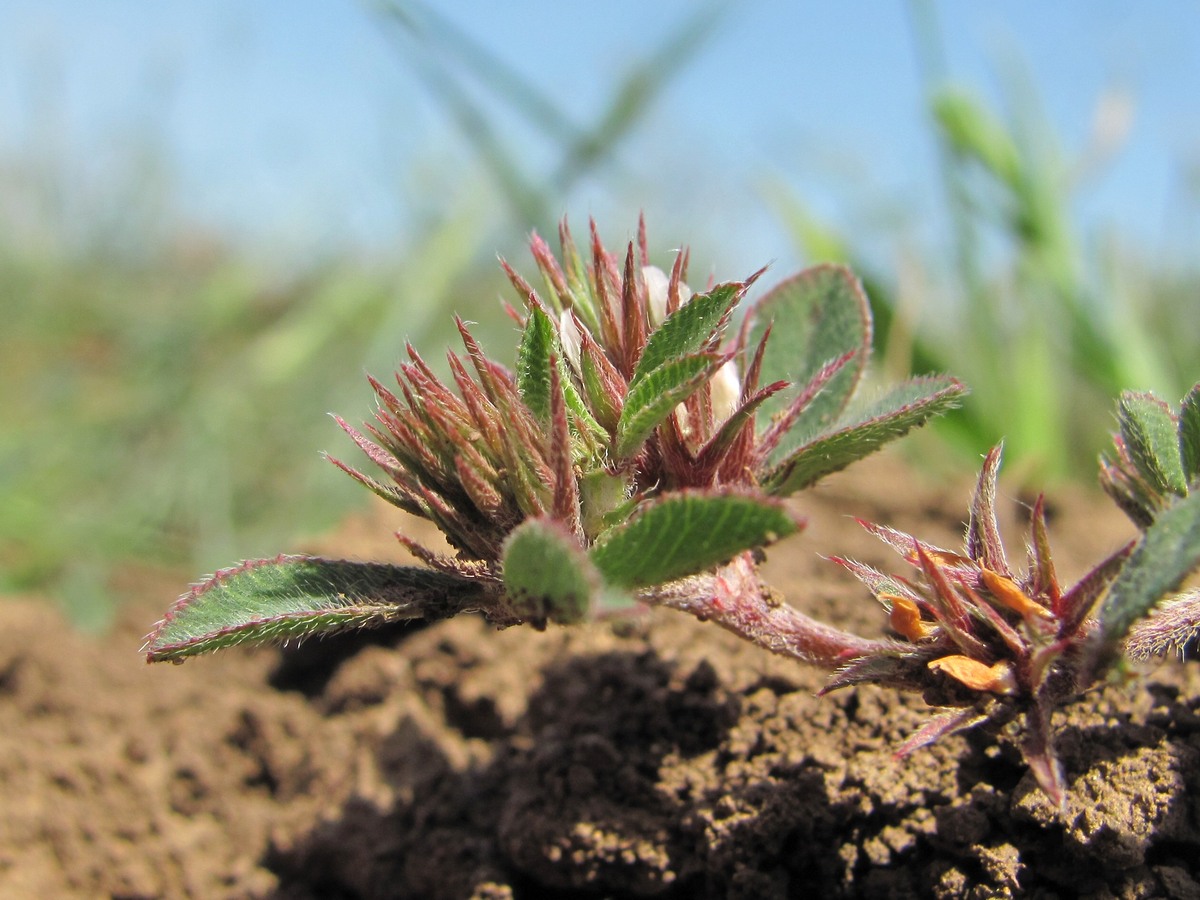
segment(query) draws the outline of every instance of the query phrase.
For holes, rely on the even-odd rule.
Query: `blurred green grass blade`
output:
[[[545,134],[564,145],[580,138],[581,131],[534,81],[523,76],[520,71],[494,52],[488,44],[476,39],[431,5],[410,0],[376,0],[371,4],[381,15],[394,17],[396,21],[411,32],[415,42],[423,46],[440,48],[448,59],[472,73],[481,84],[487,85]]]
[[[611,99],[592,127],[576,127],[546,94],[504,62],[428,6],[408,0],[380,0],[374,4],[400,46],[403,55],[455,121],[495,179],[514,214],[528,227],[546,227],[550,192],[561,195],[599,165],[611,159],[619,142],[647,115],[652,104],[713,32],[724,6],[723,2],[707,2],[688,17],[615,88]],[[493,107],[476,101],[459,83],[467,72],[477,78],[483,88],[541,130],[558,148],[563,160],[553,176],[527,176],[519,161],[520,149],[501,140]]]
[[[530,309],[518,351],[517,368],[518,389],[523,401],[543,425],[549,422],[551,415],[551,363],[556,350],[555,328],[544,311],[538,304]]]
[[[564,191],[610,156],[613,150],[623,139],[649,112],[654,102],[706,41],[717,32],[717,27],[727,8],[727,3],[717,1],[701,3],[691,16],[684,19],[647,60],[635,65],[613,92],[612,98],[594,126],[568,148],[553,183],[560,191]]]
[[[953,151],[961,156],[978,161],[987,171],[1014,191],[1021,190],[1023,182],[1018,149],[1007,130],[983,103],[959,88],[943,88],[935,93],[931,100],[933,115]]]
[[[518,155],[516,148],[505,142],[480,104],[475,103],[445,72],[423,60],[414,59],[418,72],[430,90],[455,121],[483,164],[491,173],[499,189],[506,199],[513,215],[528,228],[546,221],[549,206],[545,192],[532,177],[527,176],[517,161]]]
[[[334,437],[324,413],[338,408],[354,419],[369,414],[362,387],[362,368],[391,368],[401,336],[428,340],[430,316],[453,287],[463,288],[485,229],[477,209],[454,204],[393,262],[382,265],[341,257],[307,265],[299,275],[281,275],[238,251],[208,247],[198,260],[147,238],[139,258],[35,257],[0,241],[2,284],[18,313],[0,331],[0,355],[13,365],[11,377],[0,380],[0,405],[17,425],[0,433],[0,582],[9,590],[51,590],[80,622],[105,615],[103,596],[113,597],[112,566],[127,559],[209,569],[232,556],[269,554],[287,540],[327,529],[362,496],[329,472],[318,453]],[[97,581],[92,603],[78,587],[81,570]],[[66,429],[72,441],[50,439]]]

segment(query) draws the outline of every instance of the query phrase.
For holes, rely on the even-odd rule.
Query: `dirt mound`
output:
[[[1092,693],[1056,720],[1071,795],[1065,816],[1051,810],[1003,736],[967,733],[897,762],[891,750],[928,715],[920,699],[868,688],[815,699],[822,674],[764,653],[680,614],[656,613],[616,626],[495,632],[473,618],[375,634],[368,640],[329,639],[286,651],[234,652],[173,667],[146,667],[137,653],[140,636],[182,584],[159,573],[143,573],[124,587],[136,599],[121,630],[101,641],[57,636],[63,625],[45,605],[12,600],[0,609],[0,897],[789,897],[1200,896],[1200,678],[1194,664],[1167,663],[1143,681]],[[888,552],[861,533],[845,514],[864,515],[950,544],[960,531],[966,490],[933,489],[887,460],[860,467],[800,500],[811,528],[772,555],[772,580],[798,605],[877,633],[884,617],[866,593],[815,553],[835,551],[891,567]],[[1101,498],[1067,496],[1051,522],[1060,572],[1075,574],[1130,533]],[[351,523],[320,550],[362,557],[399,556],[386,536],[395,523],[383,512]]]

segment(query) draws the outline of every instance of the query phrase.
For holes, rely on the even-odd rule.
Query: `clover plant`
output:
[[[581,252],[565,223],[560,228],[561,259],[536,234],[531,242],[539,289],[502,261],[520,302],[507,309],[522,330],[514,371],[490,359],[461,318],[457,322],[465,353],[448,352],[445,380],[409,345],[392,387],[370,379],[379,404],[374,422],[360,429],[336,420],[374,467],[371,475],[337,458],[330,461],[386,501],[437,526],[453,551],[441,555],[398,533],[419,566],[293,556],[251,561],[213,574],[175,602],[145,641],[148,661],[172,661],[234,645],[278,641],[408,619],[435,620],[474,610],[498,626],[572,624],[648,606],[666,606],[714,622],[768,650],[833,670],[828,689],[868,682],[921,691],[942,711],[899,749],[904,752],[971,724],[1025,717],[1024,753],[1045,792],[1061,803],[1064,787],[1052,747],[1050,713],[1115,667],[1123,647],[1143,657],[1184,645],[1196,632],[1197,597],[1187,594],[1145,617],[1200,560],[1200,501],[1192,491],[1200,468],[1200,403],[1195,389],[1178,413],[1148,395],[1125,395],[1114,452],[1103,463],[1103,483],[1143,532],[1070,589],[1059,586],[1052,563],[1042,500],[1033,507],[1028,570],[1014,571],[1000,542],[994,507],[1000,448],[988,454],[972,504],[964,553],[943,550],[881,525],[866,526],[914,565],[914,577],[891,576],[852,560],[836,559],[867,584],[884,606],[894,637],[865,638],[815,620],[784,602],[759,576],[764,548],[802,528],[802,522],[784,501],[960,402],[965,386],[948,375],[916,378],[858,397],[871,352],[871,311],[859,282],[843,266],[814,266],[780,283],[737,315],[762,272],[693,292],[688,283],[689,252],[677,251],[669,273],[650,265],[644,222],[621,256],[604,249],[594,225]]]
[[[915,570],[912,577],[891,576],[859,562],[834,557],[869,587],[888,613],[890,628],[901,640],[888,649],[867,654],[838,670],[825,690],[866,682],[917,689],[943,710],[901,746],[904,754],[943,735],[990,721],[1002,723],[1023,716],[1021,750],[1041,788],[1060,806],[1066,797],[1063,775],[1053,750],[1051,714],[1058,707],[1122,668],[1121,659],[1144,660],[1173,650],[1181,653],[1200,631],[1200,593],[1191,590],[1158,606],[1200,562],[1200,489],[1200,451],[1200,387],[1194,387],[1177,413],[1152,395],[1127,393],[1121,397],[1113,451],[1101,460],[1101,484],[1139,527],[1140,536],[1112,553],[1070,587],[1061,586],[1053,563],[1042,496],[1032,506],[1025,569],[1012,566],[1000,537],[995,505],[1001,447],[988,452],[974,493],[962,553],[940,548],[888,527],[864,522],[863,526],[898,551]]]

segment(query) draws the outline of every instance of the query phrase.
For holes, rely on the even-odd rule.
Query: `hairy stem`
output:
[[[741,555],[713,572],[689,577],[643,591],[638,598],[649,604],[667,607],[688,613],[703,621],[710,621],[767,650],[827,669],[836,669],[856,658],[885,651],[890,645],[884,641],[866,639],[819,622],[780,600],[760,578],[749,553]]]

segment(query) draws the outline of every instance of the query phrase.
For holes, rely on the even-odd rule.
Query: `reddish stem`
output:
[[[710,621],[767,650],[827,669],[836,669],[857,658],[878,653],[890,647],[886,641],[866,639],[815,620],[777,598],[758,576],[756,567],[748,554],[743,554],[714,572],[694,576],[648,590],[638,596],[645,602],[686,612],[703,621]]]

